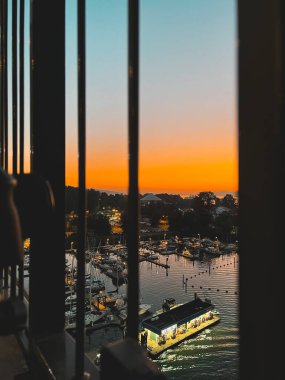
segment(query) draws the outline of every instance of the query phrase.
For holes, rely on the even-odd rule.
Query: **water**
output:
[[[174,298],[178,304],[192,300],[196,291],[201,298],[210,298],[212,302],[220,312],[221,322],[203,331],[195,337],[185,341],[179,346],[165,352],[155,361],[171,380],[196,380],[206,380],[217,379],[234,380],[238,379],[239,341],[238,314],[238,261],[238,255],[232,254],[210,259],[204,258],[204,262],[190,260],[181,256],[173,255],[168,257],[169,271],[148,262],[140,262],[140,290],[141,302],[151,304],[153,312],[161,308],[164,298]],[[85,351],[93,361],[101,347],[104,343],[117,340],[122,337],[122,330],[118,328],[109,328],[94,332],[86,338]],[[96,277],[104,280],[107,291],[116,289],[111,279],[103,274],[96,267]],[[126,285],[121,285],[118,293],[127,294]],[[182,280],[183,274],[185,279],[188,278],[188,288],[183,287]],[[160,261],[166,264],[166,256],[160,255]],[[25,278],[25,288],[28,288],[28,278]],[[72,263],[72,256],[67,255],[68,261]],[[90,267],[86,265],[87,273]]]
[[[140,263],[141,289],[144,302],[153,304],[153,310],[160,309],[163,298],[172,296],[179,303],[183,303],[193,299],[196,291],[201,298],[210,298],[212,302],[220,312],[221,322],[213,327],[205,330],[195,337],[184,342],[179,346],[164,353],[160,356],[157,362],[170,379],[197,379],[201,380],[216,379],[238,379],[238,294],[234,294],[238,291],[238,258],[235,254],[213,259],[209,262],[193,262],[185,258],[172,255],[169,259],[170,268],[167,276],[165,270],[146,262]],[[188,287],[183,289],[182,282],[183,273],[188,280]],[[161,258],[162,262],[165,262],[165,258]],[[211,268],[209,276],[209,263]]]
[[[204,262],[197,261],[193,262],[186,258],[175,255],[169,256],[168,263],[170,267],[169,271],[148,262],[140,262],[140,280],[141,302],[152,304],[152,312],[161,309],[163,299],[173,297],[177,303],[183,303],[192,300],[196,291],[201,298],[210,298],[212,302],[220,312],[221,322],[203,331],[195,337],[184,342],[179,346],[165,352],[155,361],[171,380],[194,379],[201,380],[218,379],[233,380],[238,379],[238,356],[239,344],[238,311],[238,293],[238,256],[234,254],[208,260],[204,258]],[[108,331],[106,336],[103,331],[92,334],[86,351],[92,351],[96,345],[100,344],[107,340],[116,340],[122,335],[118,330]],[[103,275],[107,290],[113,290],[114,286],[109,278]],[[182,281],[183,274],[188,280],[188,286],[183,288]],[[126,286],[124,285],[119,288],[119,293],[127,293]],[[160,256],[161,263],[166,263],[166,256]],[[211,269],[209,274],[209,264]]]

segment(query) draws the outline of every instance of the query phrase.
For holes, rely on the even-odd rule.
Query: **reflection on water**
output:
[[[149,262],[140,262],[140,296],[143,303],[151,304],[153,312],[161,308],[163,299],[173,297],[178,304],[192,300],[196,291],[201,298],[210,298],[212,302],[220,312],[221,322],[213,327],[205,330],[195,337],[184,342],[179,346],[164,352],[156,361],[171,380],[194,379],[204,380],[213,379],[238,379],[238,352],[239,348],[238,309],[238,258],[237,254],[233,254],[210,259],[206,258],[202,261],[193,261],[177,255],[170,255],[167,263],[171,266],[168,271]],[[86,351],[91,352],[97,349],[105,341],[116,340],[122,336],[122,332],[118,329],[111,329],[106,332],[101,330],[94,333],[89,337],[86,343]],[[107,290],[113,290],[114,286],[111,279],[103,275]],[[126,284],[119,287],[119,293],[127,294]],[[167,256],[160,256],[160,261],[166,264]],[[184,279],[188,278],[187,287],[183,287],[183,274]]]
[[[152,303],[154,310],[160,308],[163,297],[174,297],[179,304],[192,300],[196,291],[201,298],[210,298],[212,302],[220,312],[221,322],[215,326],[204,331],[197,336],[184,342],[178,347],[169,350],[161,355],[157,362],[167,374],[170,379],[238,379],[238,293],[238,255],[228,255],[210,260],[198,261],[193,262],[185,258],[173,254],[169,259],[170,269],[167,277],[164,269],[153,266],[149,263],[144,262],[140,264],[141,286],[141,291],[145,302]],[[183,274],[188,280],[188,287],[183,289],[182,280]]]

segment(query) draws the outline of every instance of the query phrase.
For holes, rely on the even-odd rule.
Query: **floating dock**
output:
[[[192,337],[201,331],[219,322],[220,318],[214,307],[209,300],[202,301],[200,298],[196,297],[194,300],[147,319],[142,322],[142,326],[145,330],[140,333],[139,339],[142,345],[146,347],[150,356],[155,359],[157,357],[163,352],[170,348],[172,348],[179,344],[183,341]]]

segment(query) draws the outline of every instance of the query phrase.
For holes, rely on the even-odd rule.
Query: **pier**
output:
[[[124,328],[124,323],[117,321],[112,321],[108,322],[106,320],[105,322],[97,323],[92,326],[90,326],[86,327],[85,332],[86,330],[86,335],[88,335],[97,330],[99,330],[103,328],[114,327],[118,327],[122,329]]]
[[[169,269],[170,267],[170,265],[161,263],[159,261],[150,259],[145,257],[140,257],[139,262],[146,261],[147,261],[153,264],[157,265],[166,269]]]

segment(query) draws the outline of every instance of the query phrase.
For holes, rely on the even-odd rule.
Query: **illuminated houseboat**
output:
[[[143,321],[142,324],[143,330],[140,334],[140,340],[142,345],[146,347],[151,357],[157,357],[164,351],[175,346],[206,328],[220,321],[219,314],[215,309],[210,300],[205,299],[205,301],[201,300],[195,293],[195,298],[194,300],[156,315]]]

